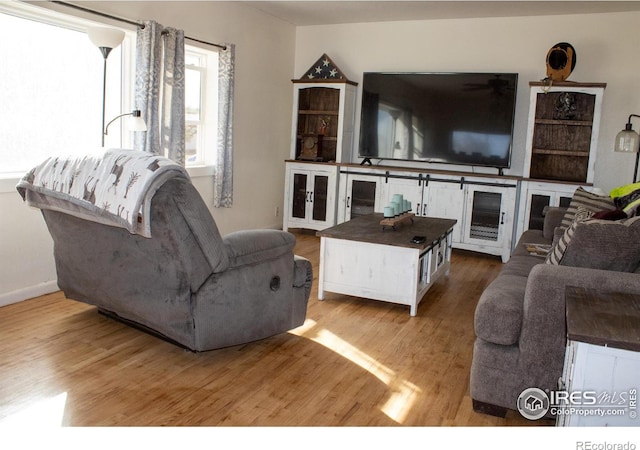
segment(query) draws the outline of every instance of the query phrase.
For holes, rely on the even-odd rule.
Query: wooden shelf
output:
[[[557,156],[578,157],[582,157],[589,158],[589,151],[570,151],[559,149],[546,149],[534,148],[532,151],[533,154],[554,155]]]
[[[530,108],[527,149],[528,157],[527,177],[545,180],[580,182],[586,183],[592,181],[594,164],[595,150],[599,126],[602,91],[606,83],[590,83],[554,82],[548,91],[541,91],[536,88],[545,84],[532,81],[530,96],[531,103]]]
[[[298,110],[299,115],[300,114],[317,115],[331,115],[335,116],[339,115],[339,112],[334,110]]]
[[[539,118],[534,120],[536,124],[555,125],[579,126],[591,127],[593,122],[589,121],[571,120],[551,119],[545,119]]]

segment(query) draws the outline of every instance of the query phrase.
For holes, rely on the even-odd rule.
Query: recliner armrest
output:
[[[259,230],[249,230],[234,232],[226,235],[223,240],[227,253],[230,264],[230,268],[249,264],[253,264],[277,258],[287,253],[292,252],[296,241],[295,236],[290,233],[279,230],[261,229]]]

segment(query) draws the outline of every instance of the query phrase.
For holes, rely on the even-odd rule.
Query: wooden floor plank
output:
[[[311,259],[314,270],[314,281],[305,326],[252,344],[195,354],[103,316],[90,306],[67,299],[59,292],[0,308],[0,423],[55,395],[66,394],[62,424],[70,426],[446,426],[553,425],[550,421],[529,421],[512,411],[503,419],[474,413],[469,395],[469,373],[474,338],[473,317],[476,303],[484,287],[495,278],[502,266],[500,258],[454,250],[450,276],[439,280],[422,300],[416,317],[410,317],[406,306],[328,293],[324,302],[317,299],[319,239],[311,233],[297,233],[296,253]]]

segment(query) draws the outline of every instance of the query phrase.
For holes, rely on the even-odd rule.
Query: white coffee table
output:
[[[316,233],[321,238],[318,298],[324,300],[326,292],[331,292],[390,302],[410,306],[410,316],[416,316],[417,307],[425,294],[437,279],[449,272],[451,255],[452,233],[456,220],[438,218],[416,217],[413,222],[400,225],[394,230],[388,228],[384,230],[380,223],[383,218],[381,213],[357,217],[352,220]],[[426,240],[422,243],[412,243],[413,236],[424,236]]]

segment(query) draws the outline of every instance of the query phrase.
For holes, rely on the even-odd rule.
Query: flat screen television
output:
[[[502,169],[510,167],[518,74],[514,73],[377,73],[365,72],[363,76],[363,86],[359,154],[360,158],[396,160],[408,160],[435,163],[493,167]]]

